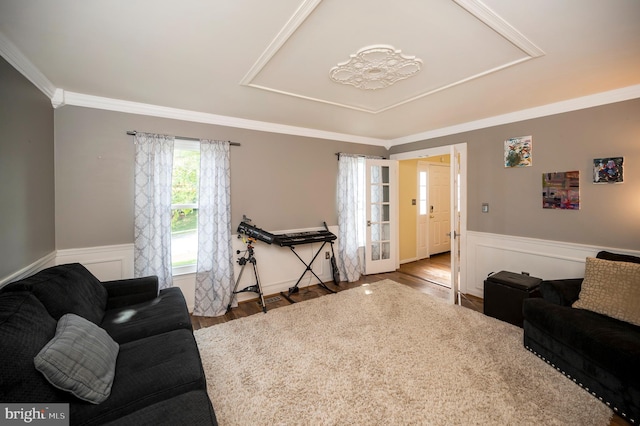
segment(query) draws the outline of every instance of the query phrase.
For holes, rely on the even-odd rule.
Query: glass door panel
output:
[[[398,162],[389,160],[367,160],[367,181],[369,187],[367,191],[368,198],[367,203],[367,243],[365,251],[366,255],[365,269],[367,274],[391,271],[396,269],[396,258],[394,249],[396,245],[394,229],[397,225],[393,212],[395,192],[395,178]]]

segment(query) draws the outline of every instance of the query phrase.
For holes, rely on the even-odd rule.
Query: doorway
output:
[[[450,249],[450,168],[450,154],[416,160],[401,160],[405,170],[403,174],[404,182],[399,182],[411,193],[411,175],[415,174],[416,184],[416,194],[417,202],[415,207],[406,205],[402,208],[410,210],[404,213],[405,218],[415,214],[416,220],[416,239],[415,256],[409,251],[410,247],[406,247],[403,260],[400,266],[399,271],[425,280],[438,285],[450,288],[451,284]],[[411,232],[410,227],[403,227],[406,235]],[[410,239],[403,244],[410,245]]]
[[[404,222],[402,210],[407,211],[406,206],[412,206],[414,219],[409,219],[413,227],[412,233],[400,232],[400,262],[404,264],[418,261],[417,245],[418,247],[417,234],[418,223],[417,218],[418,200],[421,196],[416,196],[418,183],[415,170],[412,175],[413,185],[412,195],[408,197],[406,193],[407,179],[402,172],[403,160],[424,161],[439,156],[450,155],[449,179],[448,180],[450,197],[449,202],[449,221],[446,225],[448,237],[449,249],[448,256],[450,260],[449,272],[451,277],[450,295],[449,299],[451,303],[460,303],[460,293],[466,291],[466,268],[464,262],[466,258],[466,159],[466,143],[432,148],[391,155],[391,159],[399,160],[401,170],[399,182],[399,198],[401,226],[407,223],[406,216]],[[407,251],[407,242],[412,249]],[[432,204],[427,204],[429,211]],[[421,268],[416,263],[416,268]]]

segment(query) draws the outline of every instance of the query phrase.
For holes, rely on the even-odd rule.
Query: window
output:
[[[197,259],[198,237],[198,195],[200,160],[200,147],[199,142],[175,139],[172,178],[172,220],[171,224],[172,238],[172,266],[175,274],[194,272]]]
[[[419,171],[419,215],[426,215],[427,213],[427,172],[423,171]]]

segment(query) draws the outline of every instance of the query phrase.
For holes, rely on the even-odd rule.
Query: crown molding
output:
[[[640,98],[640,84],[623,88],[581,97],[460,124],[387,140],[319,130],[219,115],[108,98],[89,95],[56,89],[52,100],[53,104],[77,106],[172,119],[282,134],[379,146],[389,149],[394,146],[496,126],[604,105],[633,99]]]
[[[65,91],[60,88],[56,88],[53,95],[51,98],[51,102],[54,108],[55,109],[63,106],[66,104],[65,97]]]
[[[42,74],[38,68],[25,57],[22,53],[4,34],[0,32],[0,55],[17,70],[49,98],[53,98],[56,87]]]
[[[113,111],[172,119],[260,131],[331,140],[387,147],[388,140],[339,133],[253,120],[180,109],[95,96],[72,92],[64,91],[58,97],[64,100],[64,104],[68,105],[100,109]]]
[[[442,128],[394,139],[389,141],[391,147],[408,143],[431,139],[495,126],[501,125],[558,114],[629,100],[640,98],[640,84],[609,91],[567,100],[492,117]]]
[[[379,146],[389,149],[395,146],[500,125],[634,99],[640,98],[640,85],[636,85],[505,114],[388,140],[318,130],[212,114],[95,96],[72,92],[54,86],[17,48],[4,34],[0,32],[0,55],[15,68],[50,99],[54,108],[69,105],[166,118],[260,131]],[[301,23],[321,0],[306,0],[292,19]],[[524,51],[526,42],[518,46]],[[468,4],[479,5],[478,1],[472,1]],[[465,0],[456,0],[459,5]],[[534,49],[530,45],[526,49]],[[512,35],[512,40],[518,36]],[[530,55],[534,53],[527,51]]]

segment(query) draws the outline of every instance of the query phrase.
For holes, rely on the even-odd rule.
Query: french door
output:
[[[451,184],[450,191],[451,196],[450,203],[450,223],[451,277],[451,290],[449,294],[449,302],[455,304],[460,304],[460,282],[465,280],[461,275],[464,270],[461,266],[462,251],[464,247],[466,235],[466,213],[467,209],[466,200],[466,144],[450,145],[451,164],[450,171],[450,180]]]
[[[437,155],[444,155],[449,154],[451,158],[450,178],[451,182],[451,207],[450,212],[451,218],[450,222],[451,226],[450,230],[451,234],[450,242],[451,258],[451,287],[448,299],[451,303],[459,303],[460,291],[465,289],[467,277],[465,264],[466,254],[466,234],[467,224],[466,213],[468,208],[466,195],[467,191],[467,143],[430,148],[390,155],[395,160],[402,160],[417,159]]]
[[[366,213],[365,275],[393,271],[399,266],[397,246],[398,242],[397,183],[397,161],[391,160],[367,159],[365,167],[366,171],[365,203]]]

